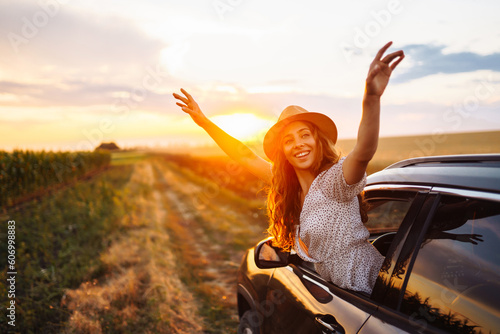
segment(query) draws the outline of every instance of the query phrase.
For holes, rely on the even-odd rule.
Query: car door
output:
[[[403,329],[408,332],[431,333],[499,333],[500,319],[500,195],[467,190],[433,188],[427,199],[428,211],[422,212],[427,215],[426,219],[416,221],[410,232],[417,238],[407,238],[398,255],[394,266],[390,268],[390,275],[385,296],[379,309],[363,326],[361,333],[395,332]]]
[[[331,283],[323,280],[315,271],[312,265],[297,258],[289,266],[276,269],[268,284],[268,294],[281,294],[283,302],[275,306],[273,312],[266,317],[263,326],[263,333],[356,333],[366,321],[377,309],[378,303],[372,300],[368,294],[340,289]],[[376,230],[379,234],[384,232],[397,231],[399,227],[406,218],[418,194],[423,197],[429,188],[421,187],[404,187],[400,185],[390,186],[384,185],[380,186],[367,187],[365,195],[368,205],[371,209],[369,214],[371,222],[370,229]],[[391,233],[391,238],[395,236]]]
[[[282,295],[282,303],[276,305],[275,312],[266,319],[263,330],[264,333],[349,333],[356,332],[366,320],[376,309],[376,305],[369,300],[369,296],[345,291],[322,279],[315,271],[308,267],[308,263],[301,263],[300,259],[295,263],[283,268],[276,269],[268,285],[268,293]]]

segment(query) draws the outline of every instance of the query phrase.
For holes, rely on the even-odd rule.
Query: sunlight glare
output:
[[[187,53],[191,47],[190,43],[186,41],[181,42],[183,43],[178,43],[166,48],[161,51],[161,61],[171,75],[175,75],[181,70],[184,65],[184,61]]]
[[[272,120],[263,118],[251,113],[232,113],[234,114],[220,115],[211,117],[212,121],[230,135],[241,140],[255,140],[272,126],[273,122]]]

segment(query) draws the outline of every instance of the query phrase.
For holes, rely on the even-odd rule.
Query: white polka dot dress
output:
[[[307,261],[314,262],[317,272],[325,279],[342,288],[369,293],[371,292],[384,258],[368,241],[369,233],[361,221],[357,196],[362,190],[366,183],[366,176],[356,184],[348,185],[343,175],[342,168],[345,156],[339,162],[317,176],[311,185],[304,202],[300,217],[300,224],[297,229],[296,234],[295,250],[301,258]],[[307,247],[307,251],[300,248],[298,235]]]

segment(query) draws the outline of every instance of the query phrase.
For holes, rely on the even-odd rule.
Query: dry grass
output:
[[[109,248],[99,256],[103,267],[101,276],[83,283],[76,289],[67,291],[62,301],[63,306],[71,313],[64,332],[71,333],[235,333],[238,321],[236,309],[236,273],[244,250],[263,237],[266,223],[265,217],[256,215],[256,209],[245,204],[242,199],[225,189],[208,187],[212,181],[187,177],[185,171],[175,168],[160,158],[147,160],[136,163],[126,191],[132,210],[124,215],[121,223],[126,232],[116,236]]]
[[[134,160],[134,172],[125,191],[131,210],[124,212],[121,223],[125,232],[116,236],[110,246],[100,257],[102,264],[101,275],[83,283],[76,289],[67,291],[61,302],[71,314],[63,333],[235,333],[237,324],[235,284],[237,270],[244,250],[263,237],[267,222],[264,210],[265,203],[257,197],[254,201],[241,198],[221,185],[168,162],[161,158]],[[483,153],[500,152],[499,132],[474,134],[450,135],[436,137],[381,138],[378,152],[370,166],[369,173],[379,170],[396,161],[414,156],[468,153]],[[354,142],[340,141],[344,154],[349,151]]]
[[[235,333],[238,321],[236,305],[236,273],[244,251],[264,236],[266,221],[264,216],[255,216],[255,209],[244,203],[234,194],[222,188],[207,187],[213,181],[196,178],[191,179],[189,173],[185,173],[160,158],[155,165],[159,191],[165,193],[164,204],[170,214],[165,224],[171,236],[180,274],[184,282],[188,285],[202,305],[200,313],[206,320],[207,326],[204,330],[213,333]]]
[[[153,177],[151,165],[143,162],[136,165],[128,187],[131,199],[137,208],[123,218],[123,224],[130,228],[128,232],[115,240],[107,251],[100,256],[105,268],[106,276],[83,283],[78,289],[67,291],[62,302],[72,314],[66,326],[65,333],[111,333],[115,332],[148,333],[201,333],[203,323],[198,316],[199,305],[178,276],[174,256],[169,246],[170,238],[163,227],[167,214],[160,201],[161,195],[153,191]],[[143,189],[150,189],[149,193]]]

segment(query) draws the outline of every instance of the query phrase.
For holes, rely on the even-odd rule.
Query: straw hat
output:
[[[333,141],[335,144],[337,140],[337,129],[335,123],[327,116],[323,114],[314,112],[310,112],[303,108],[298,106],[292,105],[283,110],[276,124],[271,127],[265,135],[263,144],[265,153],[270,160],[274,161],[276,153],[277,153],[279,148],[282,130],[289,124],[294,121],[305,121],[310,122],[317,126],[321,132]]]

